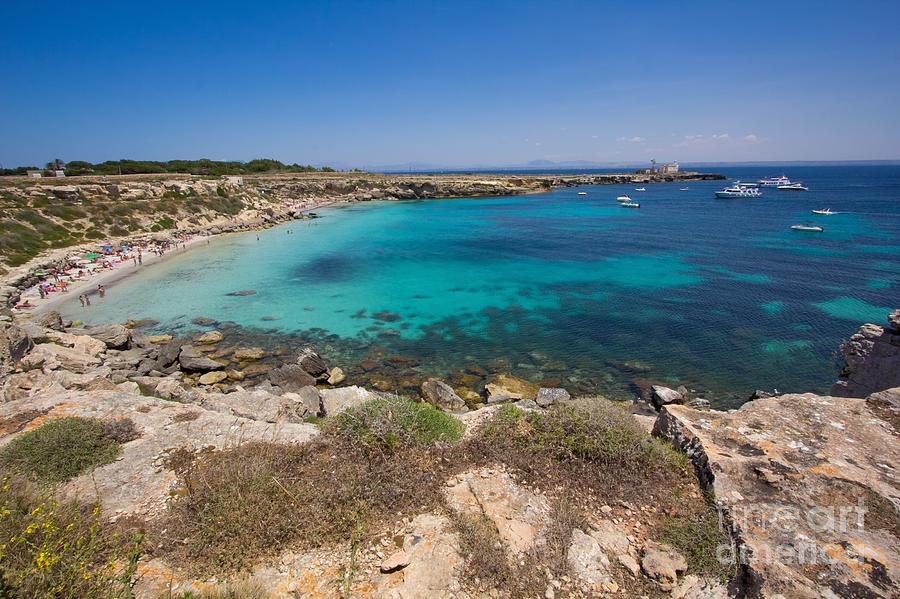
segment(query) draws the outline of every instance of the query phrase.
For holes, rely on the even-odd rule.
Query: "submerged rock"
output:
[[[206,345],[219,343],[224,339],[224,335],[221,332],[213,330],[215,331],[209,331],[195,338],[195,342],[197,343]]]
[[[241,290],[237,291],[231,292],[225,295],[231,296],[235,296],[237,297],[255,295],[257,292],[254,290]]]

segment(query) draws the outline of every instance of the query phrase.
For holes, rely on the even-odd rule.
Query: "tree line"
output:
[[[55,170],[63,170],[67,176],[89,175],[148,174],[183,173],[212,176],[288,172],[336,172],[333,168],[327,166],[319,168],[310,165],[286,164],[274,159],[255,159],[247,162],[235,161],[217,161],[208,159],[159,161],[113,160],[97,163],[76,160],[65,163],[59,159],[55,159],[41,168],[34,166],[25,166],[9,169],[0,169],[0,175],[26,175],[27,171],[36,170],[45,172],[51,176]]]

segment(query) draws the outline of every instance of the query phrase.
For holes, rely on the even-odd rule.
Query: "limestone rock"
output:
[[[898,511],[900,451],[896,430],[864,399],[823,397],[812,394],[789,394],[750,402],[733,412],[699,411],[680,405],[665,406],[657,419],[653,433],[669,440],[688,454],[704,488],[712,491],[737,544],[735,551],[745,562],[747,584],[758,587],[760,595],[810,599],[826,596],[856,596],[886,597],[900,593],[900,546],[895,535],[900,526]],[[837,523],[828,525],[830,513]]]
[[[675,587],[679,574],[687,570],[687,563],[683,556],[669,546],[648,540],[644,547],[641,558],[641,568],[646,575],[660,584],[663,590],[668,591]]]
[[[219,393],[211,393],[201,394],[198,399],[200,405],[205,409],[232,415],[250,420],[255,420],[273,423],[281,422],[298,423],[303,422],[306,412],[303,404],[288,397],[280,396],[261,390],[239,391],[225,394]]]
[[[564,389],[560,388],[540,388],[535,398],[537,406],[546,408],[555,403],[567,401],[571,398],[570,394]]]
[[[679,392],[670,388],[658,385],[653,385],[651,388],[651,403],[657,410],[665,405],[682,403],[684,399],[683,395]]]
[[[324,409],[322,403],[322,395],[316,387],[312,386],[308,386],[295,393],[294,392],[284,393],[282,397],[301,404],[300,412],[304,417],[319,416],[324,416]]]
[[[341,368],[337,367],[333,367],[329,372],[329,375],[327,380],[328,384],[333,385],[339,384],[345,380],[346,376]]]
[[[195,339],[196,344],[197,343],[206,345],[211,344],[215,344],[220,342],[224,339],[224,335],[221,332],[213,330],[214,331],[209,331],[202,334]]]
[[[620,527],[608,520],[602,520],[595,528],[589,531],[590,536],[596,539],[602,549],[607,552],[613,555],[626,554],[629,552],[631,544],[627,537],[627,535]]]
[[[233,355],[234,360],[241,361],[252,361],[259,360],[266,356],[266,353],[261,347],[242,348],[244,347],[236,349]]]
[[[41,315],[36,319],[38,325],[44,328],[60,331],[64,329],[61,315],[56,311],[50,311]]]
[[[29,354],[24,357],[23,362],[34,365],[41,364],[47,369],[61,368],[76,373],[84,373],[102,362],[99,358],[75,349],[62,346],[51,343],[36,345]]]
[[[410,561],[410,556],[405,551],[401,550],[391,555],[380,564],[379,569],[381,573],[391,573],[402,569],[409,565]]]
[[[595,589],[604,588],[611,580],[609,573],[610,563],[596,539],[576,527],[572,533],[572,539],[567,552],[567,562],[572,573],[577,577]]]
[[[864,397],[872,393],[886,389],[900,386],[900,330],[895,325],[900,310],[896,310],[889,315],[890,329],[873,324],[864,324],[858,330],[841,348],[845,366],[838,380],[831,389],[832,395],[847,397]]]
[[[162,334],[160,335],[151,335],[147,336],[148,343],[154,344],[158,345],[170,342],[174,338],[169,334]]]
[[[185,345],[180,348],[180,352],[178,356],[178,361],[182,369],[186,371],[191,371],[204,372],[224,369],[224,365],[208,358],[202,355],[197,349],[190,345]]]
[[[168,399],[184,403],[194,402],[195,396],[193,391],[174,378],[165,377],[157,381],[152,391],[152,393],[163,399]]]
[[[121,324],[106,324],[104,325],[95,325],[79,329],[71,329],[67,332],[80,335],[87,335],[103,342],[108,348],[119,349],[123,349],[127,347],[130,340],[130,330]]]
[[[524,399],[534,400],[537,396],[539,390],[539,386],[506,373],[495,375],[486,386],[488,397],[487,399],[488,403],[494,403]]]
[[[202,374],[197,381],[202,385],[211,385],[222,382],[228,378],[228,376],[225,372],[221,371],[213,371]]]
[[[356,386],[345,387],[332,389],[323,389],[320,391],[322,398],[322,406],[326,416],[333,416],[350,408],[358,405],[377,397],[365,389]]]
[[[310,347],[306,347],[300,350],[296,363],[307,373],[321,382],[327,380],[329,373],[324,359],[318,354],[314,348]]]
[[[478,516],[483,515],[493,522],[508,552],[508,556],[512,562],[525,553],[545,543],[545,527],[550,515],[549,502],[544,495],[518,485],[504,470],[487,468],[466,471],[449,481],[445,493],[448,506],[456,512]]]
[[[287,364],[271,370],[268,374],[269,382],[287,392],[298,392],[304,387],[316,384],[316,378],[308,373],[299,364]]]
[[[468,409],[465,403],[453,390],[450,386],[436,378],[430,378],[421,384],[421,391],[424,398],[427,402],[443,410],[454,412],[466,412]]]

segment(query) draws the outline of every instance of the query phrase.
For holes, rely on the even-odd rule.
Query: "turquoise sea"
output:
[[[748,181],[783,173],[810,186],[808,193],[767,190],[759,200],[716,200],[714,194],[723,181],[646,185],[647,192],[636,192],[633,186],[592,186],[517,197],[364,203],[319,211],[323,218],[286,224],[264,232],[224,236],[120,282],[86,311],[73,302],[65,309],[69,317],[97,323],[147,317],[159,321],[156,329],[189,332],[192,317],[203,316],[238,325],[243,336],[290,345],[311,340],[358,378],[375,376],[352,367],[366,357],[400,354],[418,359],[413,376],[444,375],[502,359],[517,376],[560,384],[578,393],[595,392],[624,398],[634,395],[636,378],[682,382],[722,407],[739,404],[755,388],[784,391],[826,391],[836,376],[835,350],[864,321],[884,322],[888,310],[900,306],[900,166],[723,168],[726,177]],[[789,225],[810,222],[825,226],[825,233],[793,232]],[[641,203],[640,210],[620,208],[614,199],[625,192]],[[838,215],[812,216],[814,208],[832,208]],[[256,290],[255,296],[228,296],[236,290]]]

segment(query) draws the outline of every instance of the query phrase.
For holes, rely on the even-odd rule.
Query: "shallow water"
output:
[[[786,174],[811,186],[809,193],[768,191],[758,200],[715,200],[722,181],[647,185],[647,192],[635,192],[632,186],[601,186],[557,190],[546,194],[500,198],[368,203],[324,210],[318,221],[291,223],[258,233],[224,236],[121,282],[85,311],[73,302],[66,307],[67,316],[97,323],[147,317],[160,321],[159,329],[189,330],[192,318],[200,315],[237,324],[249,331],[323,337],[343,360],[359,360],[376,346],[421,359],[420,372],[440,374],[505,356],[516,374],[537,380],[555,379],[564,386],[625,397],[635,377],[684,382],[721,406],[737,404],[756,388],[790,391],[826,391],[836,374],[832,354],[862,321],[881,322],[900,297],[900,167],[807,167],[783,169]],[[782,173],[782,169],[730,168],[724,174],[744,181]],[[794,232],[788,226],[805,221],[823,224],[825,234]],[[626,192],[643,205],[639,210],[619,208],[614,198]],[[828,207],[843,214],[816,217],[809,210]],[[254,289],[257,294],[235,298],[227,293]]]

